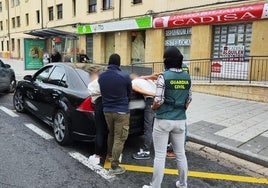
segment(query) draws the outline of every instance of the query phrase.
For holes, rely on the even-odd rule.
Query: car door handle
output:
[[[53,98],[57,98],[59,95],[60,94],[54,93],[52,93]]]

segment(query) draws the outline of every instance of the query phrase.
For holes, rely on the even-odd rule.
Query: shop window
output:
[[[115,35],[112,31],[111,33],[105,33],[105,62],[107,62],[108,63],[110,55],[114,53],[115,51]]]
[[[131,50],[131,62],[134,63],[144,63],[145,61],[145,40],[146,42],[145,35],[145,31],[131,31]]]
[[[12,28],[15,28],[15,18],[13,16],[12,21]]]
[[[16,17],[17,23],[17,27],[20,27],[21,25],[20,16],[18,16]]]
[[[87,35],[86,38],[86,53],[89,58],[90,61],[93,62],[93,35],[91,34],[92,35]]]
[[[4,41],[1,41],[1,50],[4,51]]]
[[[212,54],[213,54],[213,58],[217,58],[232,57],[237,56],[237,58],[242,57],[240,58],[247,57],[250,55],[250,45],[251,41],[252,25],[251,23],[244,23],[246,24],[242,24],[224,25],[214,26],[214,36]],[[240,59],[236,59],[237,61]],[[233,50],[230,49],[232,48]]]
[[[213,61],[212,59],[211,75],[217,77],[223,78],[244,80],[248,79],[248,71],[249,63],[250,49],[252,29],[252,23],[242,23],[240,24],[222,25],[214,26],[213,30],[214,34],[212,50],[212,55]]]
[[[38,10],[37,9],[36,14],[37,23],[40,23],[40,11]]]
[[[63,17],[63,5],[61,4],[59,5],[57,5],[57,19],[62,19]]]
[[[103,0],[103,10],[105,10],[113,8],[112,5],[112,0]]]
[[[54,19],[53,12],[53,7],[49,7],[48,9],[49,21],[52,21]]]
[[[29,14],[27,13],[25,14],[26,26],[30,25],[29,24]]]
[[[192,32],[191,28],[178,28],[174,29],[169,29],[165,30],[165,48],[172,46],[176,46],[184,56],[184,60],[186,61],[190,59],[190,54],[191,36]]]
[[[131,3],[136,4],[142,3],[142,0],[132,0],[134,1]]]
[[[97,5],[96,0],[89,0],[88,5],[88,11],[89,13],[96,12]]]

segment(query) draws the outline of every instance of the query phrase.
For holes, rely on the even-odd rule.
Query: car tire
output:
[[[14,95],[13,98],[13,105],[16,111],[21,113],[24,112],[25,112],[24,101],[22,94],[20,90],[17,90]]]
[[[57,143],[64,146],[64,145],[68,145],[72,142],[71,137],[70,127],[71,123],[66,114],[63,110],[58,110],[55,114],[53,120],[53,127],[54,137]]]
[[[16,85],[16,79],[13,77],[10,82],[9,88],[8,92],[11,93],[13,93],[15,91]]]

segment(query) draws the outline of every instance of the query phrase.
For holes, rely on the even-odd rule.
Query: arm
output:
[[[161,73],[158,77],[157,84],[156,92],[154,100],[152,107],[153,110],[155,110],[159,108],[164,102],[165,85],[165,83],[164,78],[162,74]]]
[[[144,76],[140,76],[140,78],[147,80],[149,79],[150,80],[157,80],[157,79],[159,75],[160,74],[157,73],[153,74]]]
[[[147,91],[144,90],[138,87],[139,86],[132,85],[132,90],[136,92],[140,93],[144,95],[151,96],[155,96],[155,94],[151,92]]]

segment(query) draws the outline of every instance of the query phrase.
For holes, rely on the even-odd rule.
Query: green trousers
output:
[[[129,130],[129,124],[130,114],[128,113],[107,112],[106,112],[104,114],[108,126],[109,134],[108,132],[107,149],[107,155],[112,157],[111,163],[111,167],[114,168],[118,166],[119,164],[119,157],[123,150],[125,142],[128,136]]]

